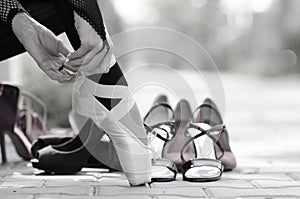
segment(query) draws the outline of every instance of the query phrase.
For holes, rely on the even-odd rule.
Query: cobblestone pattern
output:
[[[263,160],[259,159],[264,162],[263,166],[243,169],[239,167],[233,171],[224,173],[222,179],[216,182],[198,183],[194,183],[182,181],[182,176],[178,175],[177,180],[172,182],[164,183],[154,183],[150,187],[140,187],[134,188],[130,187],[127,181],[122,173],[110,173],[103,169],[85,169],[80,173],[76,175],[59,175],[55,176],[49,175],[44,175],[39,171],[32,168],[28,162],[10,163],[0,167],[0,198],[7,199],[20,198],[37,199],[60,198],[102,198],[113,199],[117,198],[128,199],[162,199],[205,198],[300,198],[300,168],[297,161],[291,161],[286,163],[291,167],[282,168],[280,172],[276,166],[271,166],[277,161]],[[245,159],[242,161],[251,161]]]

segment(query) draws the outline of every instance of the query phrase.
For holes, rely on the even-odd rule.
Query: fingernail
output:
[[[69,53],[66,58],[70,58],[68,57],[71,56],[72,53]]]

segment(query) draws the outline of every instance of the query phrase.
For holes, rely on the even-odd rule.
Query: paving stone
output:
[[[266,180],[255,180],[251,182],[257,186],[257,187],[266,188],[272,188],[289,187],[298,187],[300,190],[300,181],[282,181]]]
[[[240,180],[284,180],[293,180],[291,177],[283,173],[265,174],[266,173],[256,174],[241,174],[235,173],[227,172],[223,174],[222,178],[225,180],[233,179]]]
[[[128,196],[84,196],[84,199],[121,199],[119,198],[126,199],[153,199],[153,198],[148,196],[142,195],[137,195],[133,196],[132,195]],[[42,195],[36,196],[35,199],[83,199],[83,196],[75,196],[61,195],[57,195],[53,194],[49,195],[44,194]]]
[[[220,179],[222,180],[211,182],[198,182],[200,183],[181,181],[176,181],[160,183],[154,183],[153,182],[152,187],[166,187],[164,188],[171,187],[179,187],[177,188],[186,187],[197,187],[201,188],[218,187],[222,187],[241,188],[255,188],[251,183],[246,180],[226,180]]]
[[[23,195],[6,195],[3,197],[0,196],[0,199],[3,199],[1,198],[6,199],[35,199],[35,196],[33,195],[27,195],[21,194]]]
[[[173,196],[158,196],[157,199],[187,199],[187,197]],[[188,197],[188,199],[197,199],[200,197]]]
[[[0,188],[7,188],[11,187],[14,188],[12,187],[21,188],[30,188],[30,187],[34,188],[38,188],[43,186],[44,182],[43,180],[25,180],[21,181],[4,181],[0,186]]]
[[[292,178],[300,181],[300,173],[291,173],[290,175]]]
[[[16,181],[33,180],[79,180],[77,181],[84,180],[88,181],[91,180],[96,180],[98,179],[93,176],[87,175],[32,175],[14,174],[16,175],[8,176],[4,177],[3,180],[6,181]]]
[[[300,189],[298,188],[293,187],[291,188],[281,188],[261,189],[241,189],[221,188],[209,188],[207,191],[211,193],[214,197],[226,198],[241,197],[273,197],[300,197]]]
[[[93,190],[91,187],[87,186],[68,186],[70,187],[43,188],[0,188],[0,195],[6,195],[25,194],[57,194],[76,195],[93,195]]]
[[[206,193],[201,188],[195,187],[183,187],[179,189],[177,187],[163,188],[156,188],[140,187],[136,187],[134,188],[130,187],[102,186],[103,187],[99,187],[98,195],[104,196],[125,195],[138,195],[159,196],[163,195],[170,196],[194,197],[206,197]]]

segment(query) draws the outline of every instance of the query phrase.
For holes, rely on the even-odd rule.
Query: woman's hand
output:
[[[18,13],[14,18],[12,22],[12,29],[16,36],[23,45],[28,52],[33,58],[37,63],[42,70],[53,80],[55,80],[61,83],[64,82],[71,82],[75,78],[75,74],[70,74],[67,70],[60,68],[67,61],[67,57],[70,52],[63,42],[56,37],[52,32],[42,25],[40,24],[25,13]]]
[[[108,45],[104,42],[90,24],[82,18],[76,13],[74,11],[75,25],[77,30],[81,41],[81,47],[76,51],[72,53],[68,56],[69,61],[65,63],[69,67],[77,70],[82,71],[88,74],[103,73],[107,73],[109,70],[109,68],[115,60],[114,56],[112,54],[112,50],[113,44],[108,36],[107,39]]]

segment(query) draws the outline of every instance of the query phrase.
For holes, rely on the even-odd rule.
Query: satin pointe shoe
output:
[[[195,122],[196,121],[200,123],[205,123],[211,125],[212,127],[218,125],[223,124],[223,120],[221,115],[217,106],[210,98],[204,100],[203,104],[199,106],[197,110],[194,114],[195,118]],[[231,149],[229,142],[229,136],[227,128],[225,128],[224,131],[225,132],[220,135],[219,141],[223,150],[224,150],[224,154],[220,160],[224,166],[224,171],[229,171],[233,169],[237,166],[236,158],[234,154]],[[217,156],[220,156],[222,153],[219,147],[215,146],[215,151],[216,149]]]
[[[149,140],[149,144],[152,149],[152,182],[166,182],[175,180],[178,171],[176,165],[171,161],[167,159],[162,159],[162,153],[164,146],[167,141],[171,139],[171,133],[174,127],[174,113],[171,106],[168,103],[167,97],[164,95],[159,95],[155,100],[152,106],[144,118],[144,124],[147,131],[148,138]]]
[[[113,85],[106,85],[98,84],[87,77],[83,75],[79,77],[80,85],[77,91],[75,93],[74,102],[74,110],[79,119],[83,116],[86,118],[91,118],[99,128],[102,128],[107,134],[113,143],[123,170],[131,185],[138,185],[152,181],[151,180],[151,159],[149,150],[147,140],[143,142],[140,138],[136,136],[134,131],[138,130],[144,133],[146,131],[142,128],[138,129],[127,121],[128,116],[131,120],[132,119],[130,115],[128,115],[135,105],[135,104],[130,95],[129,89],[127,86]],[[106,100],[104,99],[114,101],[109,108],[104,106],[97,100]],[[77,120],[77,125],[81,126],[82,122]],[[144,125],[141,120],[140,125]]]
[[[0,136],[0,140],[2,159],[3,164],[7,162],[6,152],[5,145],[5,134],[9,135],[12,141],[18,155],[26,160],[30,160],[32,157],[30,151],[31,144],[25,135],[20,129],[15,126],[15,121],[16,121],[18,101],[19,101],[20,89],[15,86],[7,84],[0,84]]]

